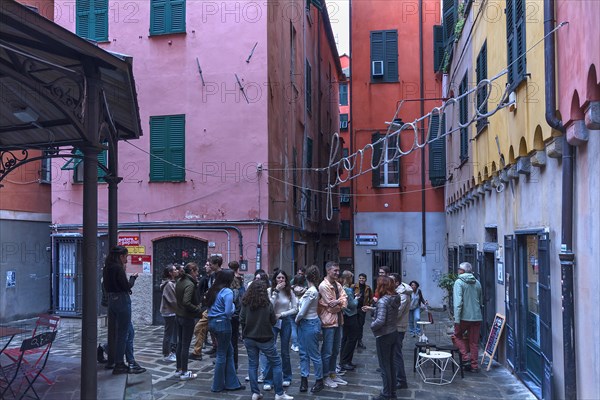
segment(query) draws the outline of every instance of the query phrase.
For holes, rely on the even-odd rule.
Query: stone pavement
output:
[[[143,374],[114,376],[99,364],[98,375],[99,399],[113,400],[136,399],[249,399],[251,395],[248,382],[246,391],[215,394],[209,391],[212,378],[213,360],[206,355],[202,361],[191,361],[189,368],[200,376],[195,380],[182,382],[174,375],[175,365],[161,360],[162,326],[136,326],[135,347],[136,360],[149,371]],[[409,383],[409,389],[398,391],[398,399],[445,399],[449,400],[480,399],[536,399],[523,384],[502,366],[494,362],[490,371],[483,371],[478,374],[466,372],[463,380],[458,373],[451,384],[440,386],[424,383],[420,377],[412,368],[415,338],[407,336],[404,342],[405,365]],[[46,375],[57,382],[51,386],[40,380],[34,385],[42,400],[79,399],[80,373],[80,319],[62,319],[59,333],[46,368]],[[381,376],[375,371],[378,366],[373,335],[366,325],[364,335],[366,350],[359,350],[355,353],[354,362],[359,367],[343,377],[349,382],[347,386],[324,390],[316,395],[308,393],[299,393],[298,353],[291,351],[294,379],[287,393],[297,399],[369,399],[378,395],[381,388]],[[427,328],[427,337],[436,344],[451,343],[447,331],[451,324],[444,312],[436,312],[434,316],[437,322]],[[242,382],[247,373],[247,360],[243,345],[241,343],[238,376]],[[99,333],[102,343],[106,335],[106,328],[101,328]],[[274,392],[263,392],[266,400],[274,398]],[[23,338],[15,337],[14,344]],[[311,376],[309,386],[315,381]],[[21,324],[33,324],[29,321]]]

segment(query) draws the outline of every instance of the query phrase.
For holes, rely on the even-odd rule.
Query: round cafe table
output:
[[[416,366],[417,371],[425,383],[439,385],[445,385],[451,383],[458,372],[459,368],[452,368],[452,372],[448,371],[448,365],[459,367],[459,366],[451,355],[451,353],[439,351],[430,351],[429,354],[420,352],[417,359]],[[432,367],[432,376],[428,376],[426,368],[428,365]],[[435,376],[437,372],[439,372],[439,376]]]

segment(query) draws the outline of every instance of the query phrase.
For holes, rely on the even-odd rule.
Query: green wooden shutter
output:
[[[86,38],[90,38],[90,20],[92,19],[91,14],[91,0],[77,0],[76,5],[76,33],[81,37]]]
[[[150,117],[150,181],[163,181],[167,180],[167,170],[165,161],[167,158],[168,132],[168,117],[164,116]]]
[[[398,32],[395,30],[391,31],[384,31],[384,39],[385,43],[384,50],[385,54],[384,73],[384,80],[387,82],[398,82]]]
[[[510,86],[516,81],[516,62],[514,65],[513,63],[516,57],[515,55],[517,50],[514,44],[515,28],[515,18],[514,9],[515,11],[514,2],[516,0],[507,0],[505,12],[506,16],[506,27],[507,49],[507,57],[508,71],[507,80]]]
[[[460,157],[461,161],[468,160],[468,127],[460,128]],[[468,96],[463,96],[459,101],[459,119],[461,124],[466,124],[468,120]],[[460,84],[459,90],[459,94],[461,95],[467,92],[468,85],[467,81],[468,75],[468,71],[466,71],[464,76]]]
[[[346,83],[340,83],[339,88],[339,95],[340,99],[339,101],[339,105],[348,105],[348,84]]]
[[[101,165],[106,167],[108,165],[107,160],[107,150],[102,150],[104,151],[99,152],[97,156],[98,164],[98,172],[97,170],[98,178],[98,182],[106,182],[105,178],[107,174],[105,170],[99,167]]]
[[[434,72],[438,72],[442,71],[444,58],[444,31],[442,25],[433,25],[433,45],[434,55],[433,60],[434,68]]]
[[[94,7],[93,11],[94,15],[94,35],[93,39],[97,41],[108,41],[108,0],[94,0]]]
[[[538,285],[539,315],[540,341],[540,347],[543,365],[542,386],[542,399],[553,399],[553,376],[552,363],[553,359],[552,342],[552,307],[551,284],[551,264],[550,266],[551,252],[549,233],[540,233],[538,236],[538,260],[539,264]]]
[[[77,0],[76,5],[76,34],[84,38],[96,41],[108,41],[108,0]]]
[[[526,58],[525,54],[526,48],[525,25],[525,0],[514,0],[515,2],[514,12],[515,22],[515,58],[517,59],[515,71],[516,77],[515,84],[518,84],[524,77],[526,73]]]
[[[168,153],[171,164],[167,164],[168,178],[172,181],[185,181],[185,115],[174,115],[169,117],[169,151]]]
[[[174,33],[178,33],[185,32],[186,20],[186,0],[170,0],[170,17],[168,20],[170,23],[170,27],[169,32]]]
[[[380,61],[384,62],[384,75],[385,77],[384,43],[384,35],[382,31],[374,31],[370,33],[370,39],[371,49],[370,47],[371,55],[371,63],[369,69],[371,72],[371,76],[373,80],[381,80],[384,76],[372,76],[372,71],[373,61]]]
[[[442,119],[441,130],[437,131],[440,127],[440,115],[431,115],[430,120],[430,133],[429,140],[433,140],[429,144],[429,178],[433,187],[444,186],[446,179],[446,138],[441,136],[445,133],[445,115],[442,115]],[[436,140],[432,139],[437,138]]]
[[[153,35],[163,34],[167,33],[167,0],[151,0],[150,30],[150,34]]]
[[[443,18],[444,40],[445,46],[451,43],[454,39],[454,32],[457,19],[457,13],[456,0],[443,0]]]
[[[378,164],[382,156],[383,146],[383,142],[379,142],[376,146],[375,143],[379,141],[383,136],[380,132],[376,132],[372,134],[371,142],[373,145],[373,159],[368,161],[375,165]],[[372,185],[374,188],[380,186],[380,172],[381,168],[380,167],[372,169]]]
[[[485,42],[482,47],[477,58],[476,63],[476,79],[478,84],[483,80],[487,78],[487,42]],[[480,87],[477,91],[477,108],[480,113],[487,113],[487,101],[485,101],[487,94],[487,87]],[[476,125],[477,127],[477,132],[480,132],[487,124],[487,118],[478,119]]]

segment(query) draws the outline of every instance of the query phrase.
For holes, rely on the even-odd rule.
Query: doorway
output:
[[[160,312],[160,306],[162,298],[162,293],[160,287],[162,280],[163,269],[167,264],[176,263],[184,265],[190,262],[197,262],[200,274],[204,276],[204,265],[207,259],[208,242],[189,237],[170,237],[153,242],[153,325],[159,325],[164,324],[164,320]]]
[[[482,264],[480,267],[482,290],[483,302],[483,315],[481,339],[484,344],[486,341],[494,320],[496,312],[496,283],[495,260],[495,256],[494,252],[484,252],[482,256]]]
[[[402,278],[401,257],[401,250],[374,250],[372,253],[372,275],[373,279],[372,284],[372,288],[375,289],[376,287],[376,282],[378,275],[379,268],[382,266],[388,266],[390,270],[390,273],[398,273]]]

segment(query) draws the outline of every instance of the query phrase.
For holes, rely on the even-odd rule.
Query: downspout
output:
[[[323,148],[322,136],[322,117],[321,113],[322,107],[321,82],[321,17],[321,10],[318,10],[317,15],[318,15],[317,24],[317,58],[315,62],[318,64],[317,70],[318,76],[318,82],[317,87],[318,93],[318,110],[317,114],[318,118],[317,125],[317,133],[319,149]],[[321,242],[323,231],[322,195],[319,191],[318,197],[319,203],[314,205],[318,208],[318,238],[315,243],[314,256],[315,260],[318,260],[320,250],[322,246]],[[322,181],[323,174],[317,174],[317,183],[319,188],[323,188]],[[321,165],[319,156],[316,161],[319,163],[318,167],[322,166]]]
[[[354,154],[354,137],[353,114],[353,98],[352,94],[353,92],[352,85],[353,87],[352,72],[353,68],[352,53],[352,0],[349,0],[349,45],[350,49],[349,53],[349,92],[349,103],[350,107],[349,114],[349,120],[350,146],[349,153]],[[352,217],[351,228],[352,237],[354,237],[355,227],[354,229],[355,216],[357,212],[354,193],[355,189],[355,179],[351,179],[350,182],[351,194],[350,199],[351,219]],[[352,259],[356,274],[355,251],[354,240],[352,240]]]
[[[425,175],[425,160],[426,152],[424,146],[421,150],[421,213],[422,235],[422,257],[425,257],[426,253],[426,195],[425,186],[426,182]],[[419,75],[420,95],[421,99],[425,98],[424,91],[424,67],[423,44],[423,0],[419,0],[418,6],[419,26]],[[425,143],[425,124],[423,119],[420,124],[421,136],[421,143]],[[421,100],[420,103],[420,115],[425,115],[424,106],[424,100]]]
[[[562,164],[562,216],[561,249],[559,256],[561,267],[562,295],[562,310],[564,373],[564,395],[566,399],[577,399],[577,379],[575,345],[575,330],[573,290],[574,278],[574,263],[575,255],[573,251],[573,204],[574,148],[567,142],[566,130],[561,120],[556,117],[556,82],[555,59],[555,36],[550,34],[555,25],[555,0],[545,0],[544,5],[544,50],[546,86],[545,96],[546,120],[550,127],[561,132],[563,141]]]

